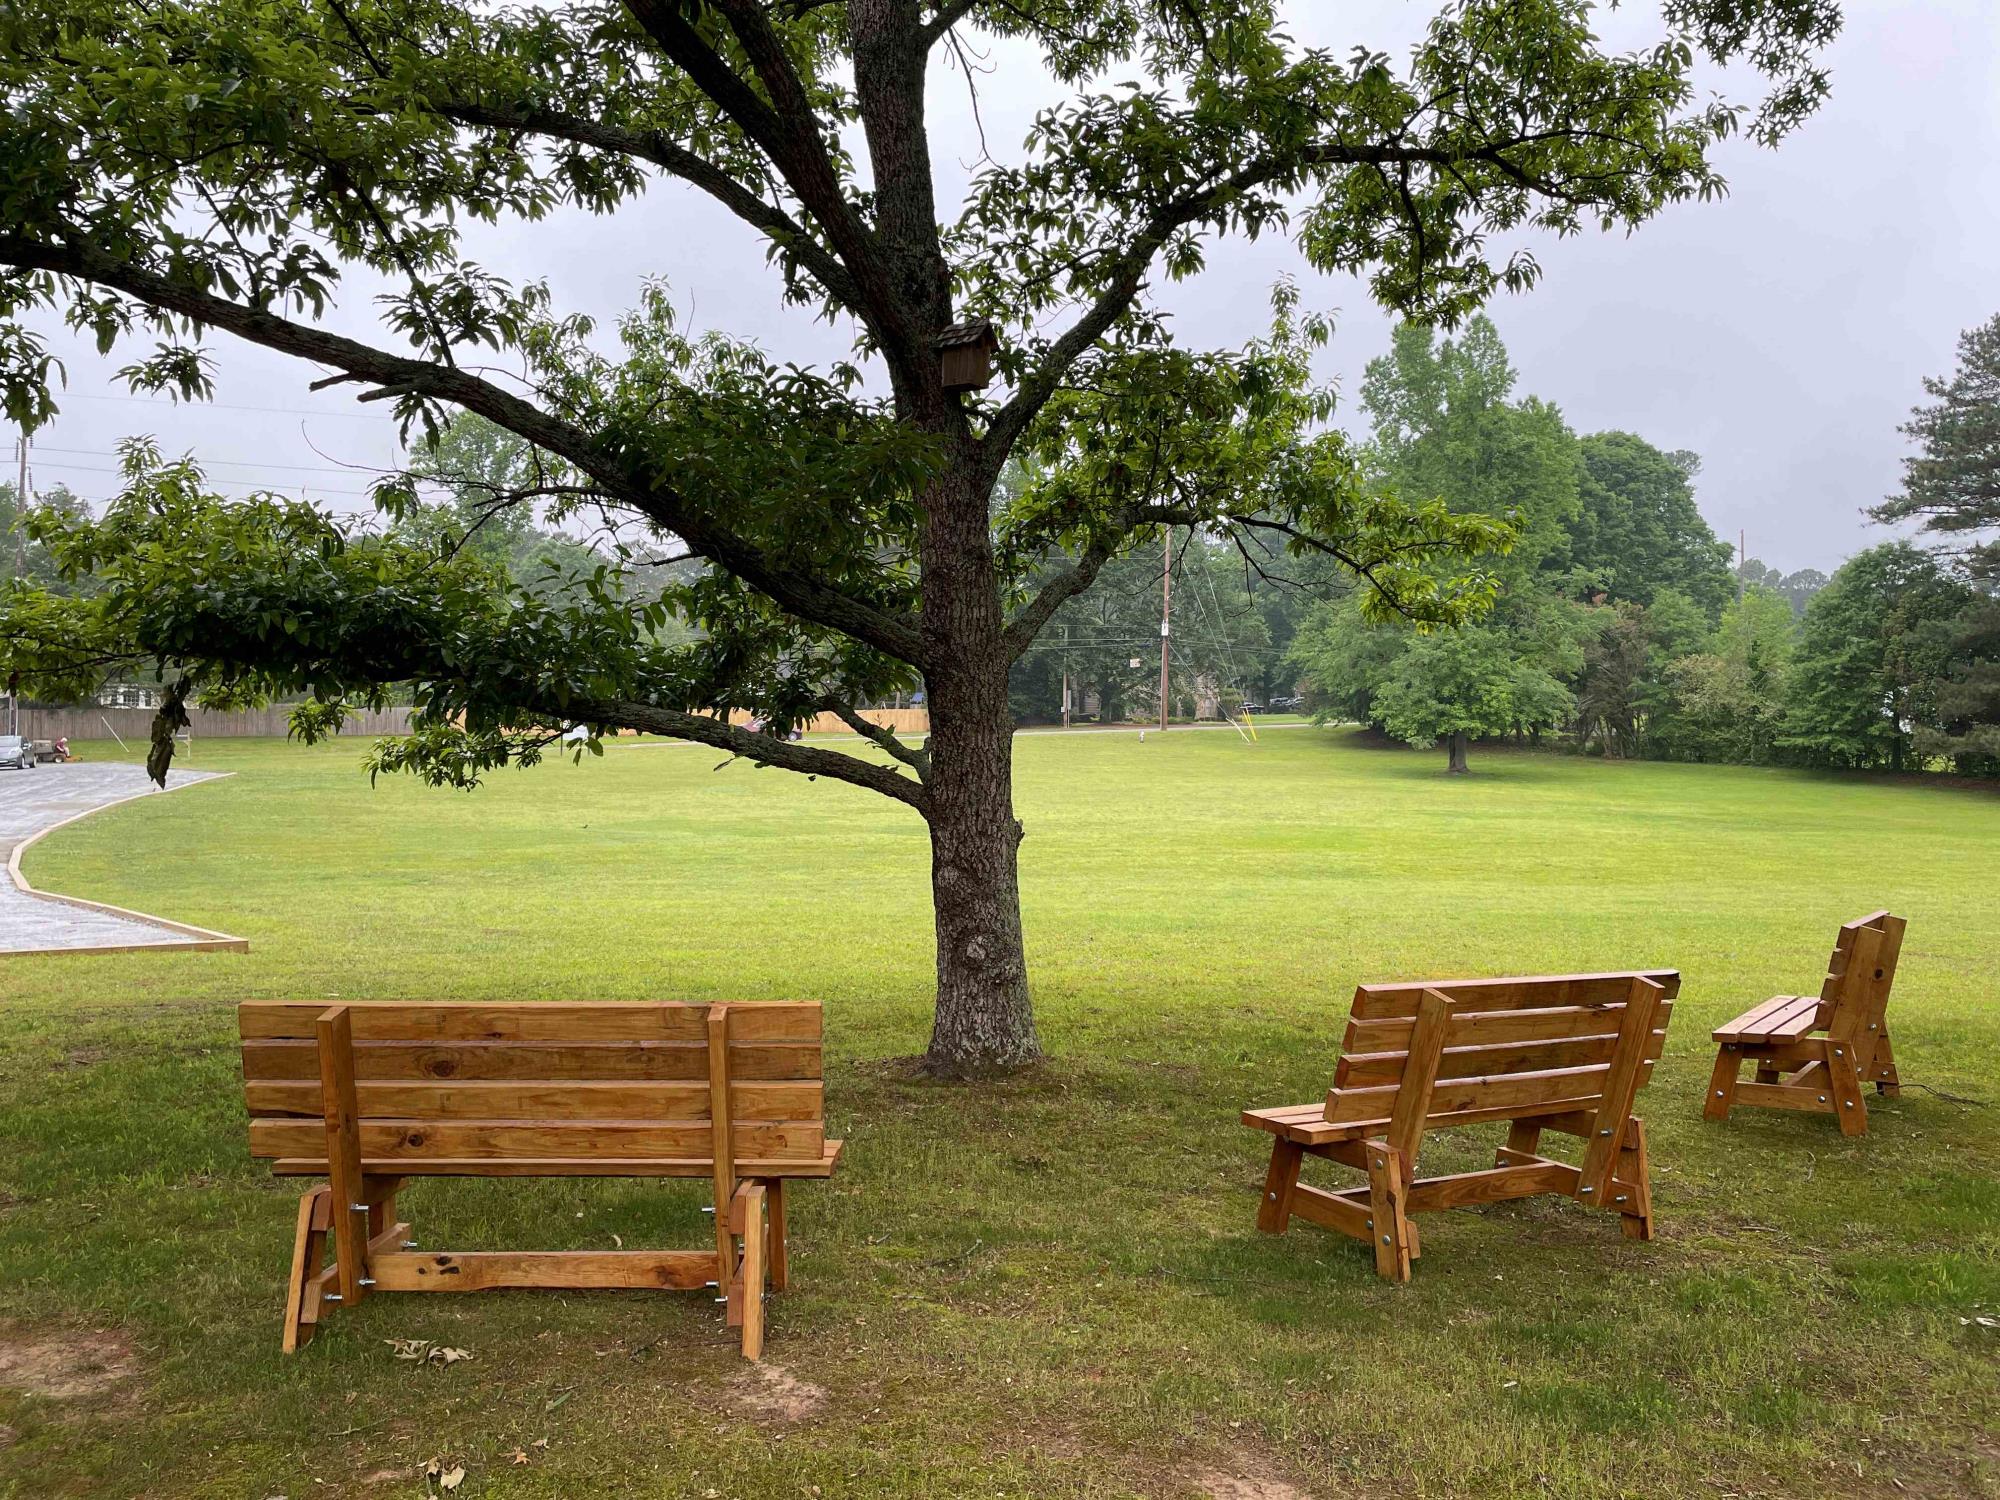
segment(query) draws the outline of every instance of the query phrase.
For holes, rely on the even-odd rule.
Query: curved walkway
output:
[[[63,824],[116,803],[159,792],[139,765],[103,763],[43,764],[30,772],[0,771],[0,859],[5,861],[6,877],[0,879],[0,956],[36,953],[147,950],[248,950],[246,940],[90,901],[35,891],[20,868],[23,854],[38,839]],[[216,777],[219,773],[170,771],[168,790]]]

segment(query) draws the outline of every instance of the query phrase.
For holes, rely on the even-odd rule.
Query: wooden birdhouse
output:
[[[993,373],[993,358],[998,346],[997,333],[992,323],[983,320],[952,324],[938,336],[936,347],[941,355],[943,388],[948,391],[971,391],[985,388],[991,381]]]

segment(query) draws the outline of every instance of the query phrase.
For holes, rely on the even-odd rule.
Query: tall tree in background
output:
[[[1986,535],[2000,531],[2000,314],[1959,337],[1959,365],[1950,379],[1926,377],[1923,388],[1935,401],[1914,409],[1911,420],[1900,430],[1917,445],[1917,452],[1904,460],[1904,490],[1870,510],[1871,517],[1888,524],[1918,518],[1926,532],[1949,541],[1974,577],[2000,581],[2000,537]]]
[[[0,482],[0,587],[14,581],[46,587],[60,587],[58,568],[45,547],[33,537],[29,523],[32,511],[38,510],[72,521],[89,515],[86,504],[61,483],[35,496],[33,507],[22,506],[17,485]]]
[[[1429,328],[1406,323],[1395,332],[1391,353],[1368,365],[1362,404],[1374,423],[1366,454],[1371,480],[1386,494],[1437,496],[1455,511],[1505,513],[1517,523],[1518,541],[1495,567],[1497,599],[1489,615],[1443,636],[1369,618],[1352,596],[1325,606],[1299,633],[1292,656],[1315,689],[1320,710],[1358,717],[1415,746],[1446,745],[1448,772],[1464,773],[1470,739],[1496,735],[1540,733],[1568,722],[1575,703],[1563,680],[1583,665],[1579,629],[1571,603],[1554,589],[1569,556],[1569,524],[1577,514],[1580,471],[1576,440],[1554,407],[1536,399],[1512,400],[1515,374],[1491,321],[1472,318],[1462,337],[1439,340]]]
[[[50,308],[106,348],[133,334],[158,338],[127,370],[135,389],[206,395],[209,369],[194,340],[216,330],[297,358],[426,427],[470,410],[534,445],[560,498],[613,512],[711,565],[675,602],[702,637],[674,654],[646,646],[657,612],[614,587],[523,632],[483,602],[473,578],[426,596],[359,598],[283,548],[340,549],[308,516],[265,506],[242,541],[266,571],[189,580],[142,549],[245,556],[129,517],[82,550],[130,541],[129,587],[187,588],[122,615],[179,693],[293,682],[322,693],[329,720],[381,664],[359,652],[390,637],[395,671],[419,674],[420,732],[392,760],[457,782],[536,747],[566,718],[667,733],[886,794],[923,815],[930,829],[939,969],[932,1063],[951,1070],[1024,1061],[1038,1054],[1020,928],[1007,688],[1010,664],[1115,555],[1172,525],[1268,535],[1345,560],[1388,608],[1448,622],[1485,590],[1427,562],[1494,534],[1345,485],[1333,445],[1309,441],[1272,472],[1194,504],[1164,484],[1154,424],[1173,407],[1265,420],[1278,382],[1267,350],[1190,353],[1173,347],[1152,288],[1198,269],[1223,236],[1290,230],[1314,267],[1363,274],[1380,302],[1412,317],[1452,320],[1539,275],[1520,233],[1636,226],[1669,203],[1720,191],[1710,148],[1737,131],[1773,143],[1824,96],[1817,56],[1839,27],[1836,0],[1662,0],[1657,45],[1618,55],[1599,47],[1584,0],[1469,0],[1444,6],[1408,58],[1298,48],[1265,0],[909,0],[586,0],[549,8],[427,0],[15,0],[0,13],[0,392],[8,415],[32,427],[53,414],[53,355],[21,315]],[[531,224],[566,206],[608,216],[661,182],[706,194],[764,238],[787,299],[855,329],[855,364],[805,371],[728,340],[683,337],[654,286],[605,344],[539,285],[509,286],[467,254],[467,224],[505,223],[516,255],[532,254]],[[959,33],[1006,41],[1072,92],[1038,117],[1019,160],[984,165],[961,206],[938,201],[927,95]],[[875,736],[889,764],[735,729],[733,707],[784,724],[922,680],[932,716],[927,748]],[[1099,453],[1085,503],[1032,494],[997,521],[988,496],[1022,442]],[[945,330],[967,318],[999,326],[998,387],[984,396],[945,381]],[[374,339],[319,325],[354,266],[388,282]],[[1762,102],[1742,108],[1695,84],[1701,57],[1770,82]],[[192,495],[182,473],[168,517],[224,533],[240,523]],[[1065,436],[1060,391],[1097,392],[1102,430]],[[1054,547],[1072,563],[1031,593],[1023,582]],[[362,635],[313,613],[329,609],[402,631]],[[370,544],[380,574],[428,586]]]
[[[1697,602],[1713,621],[1736,591],[1729,564],[1733,548],[1717,539],[1695,504],[1693,482],[1700,460],[1686,451],[1665,452],[1632,433],[1612,431],[1583,436],[1579,443],[1582,471],[1579,512],[1570,527],[1573,565],[1595,574],[1613,597],[1650,606],[1657,590],[1668,587]]]
[[[1902,431],[1917,444],[1918,452],[1905,460],[1904,490],[1869,512],[1876,520],[1890,523],[1920,518],[1926,532],[1941,539],[1956,554],[1978,590],[1951,629],[1953,662],[1939,691],[1939,724],[1917,735],[1921,753],[1948,756],[1960,770],[1980,774],[2000,774],[2000,535],[2000,411],[2000,314],[1959,337],[1959,364],[1950,380],[1927,378],[1923,384],[1934,403],[1916,408]]]
[[[1781,743],[1810,764],[1902,770],[1911,765],[1916,731],[1940,724],[1939,695],[1953,662],[1952,624],[1970,602],[1971,589],[1945,571],[1933,556],[1900,541],[1875,547],[1849,560],[1811,603],[1802,626],[1790,676],[1791,687]]]

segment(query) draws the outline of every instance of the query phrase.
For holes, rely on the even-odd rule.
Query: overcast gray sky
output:
[[[1699,503],[1717,532],[1777,567],[1826,569],[1885,535],[1859,512],[1896,487],[1905,443],[1897,430],[1928,374],[1948,373],[1958,332],[2000,311],[2000,7],[1991,0],[1849,0],[1847,29],[1832,51],[1829,104],[1775,153],[1735,142],[1720,157],[1732,191],[1724,201],[1678,206],[1631,237],[1593,235],[1534,244],[1546,277],[1531,293],[1500,298],[1490,310],[1521,373],[1521,390],[1555,400],[1579,432],[1618,427],[1702,456]],[[59,337],[70,380],[61,415],[37,436],[31,457],[37,489],[61,482],[96,500],[112,492],[115,442],[141,432],[196,455],[230,493],[265,487],[314,494],[343,509],[361,504],[368,475],[341,468],[396,463],[394,423],[338,393],[309,394],[311,368],[216,338],[217,404],[190,408],[127,397],[111,374],[122,360]],[[778,357],[811,363],[844,355],[849,336],[778,305],[757,241],[721,210],[665,184],[609,220],[574,215],[478,240],[473,257],[511,278],[548,278],[561,308],[614,318],[644,275],[664,275],[693,323],[753,338]],[[1364,365],[1386,348],[1389,324],[1357,281],[1316,276],[1286,243],[1215,247],[1207,273],[1161,293],[1187,343],[1236,345],[1266,325],[1271,281],[1295,272],[1310,304],[1338,312],[1339,332],[1321,367],[1354,394]],[[1302,43],[1402,52],[1435,8],[1428,0],[1293,0],[1291,22]],[[1035,110],[1058,95],[1025,53],[1000,50],[977,83],[987,142],[1009,160]],[[963,183],[980,147],[962,74],[940,71],[932,96],[940,181]],[[1644,4],[1605,16],[1605,34],[1621,45],[1650,35]],[[357,334],[370,330],[365,293],[357,282],[334,321]]]

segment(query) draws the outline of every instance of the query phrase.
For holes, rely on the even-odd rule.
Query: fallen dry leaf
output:
[[[528,1465],[531,1461],[527,1452],[523,1449],[517,1448],[508,1456],[512,1465],[523,1466]]]
[[[466,1469],[461,1465],[457,1465],[442,1475],[439,1479],[438,1483],[441,1490],[447,1493],[456,1491],[463,1482],[466,1476]]]

